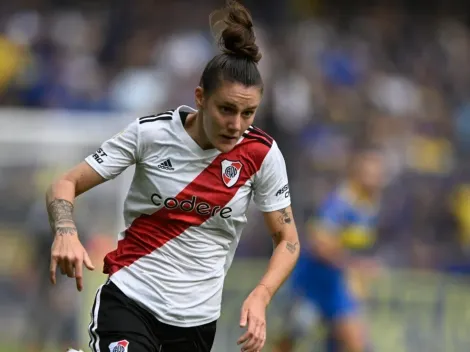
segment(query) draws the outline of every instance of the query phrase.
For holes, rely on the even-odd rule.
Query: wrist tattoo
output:
[[[292,242],[287,242],[286,247],[289,252],[293,254],[297,251],[298,242],[297,242],[294,244],[290,243]]]
[[[277,211],[280,213],[281,213],[281,215],[278,219],[279,223],[283,225],[285,224],[289,224],[292,222],[292,218],[291,213],[287,211],[287,208],[285,208]]]
[[[73,209],[73,204],[67,200],[61,199],[56,199],[49,204],[47,208],[49,216],[49,222],[53,231],[59,224],[63,224],[65,223],[73,225],[73,216],[72,217]],[[66,228],[67,226],[61,227]],[[75,226],[68,226],[73,227]]]
[[[55,232],[56,235],[60,236],[71,235],[75,235],[77,234],[77,230],[75,226],[68,226],[64,227],[58,227]]]

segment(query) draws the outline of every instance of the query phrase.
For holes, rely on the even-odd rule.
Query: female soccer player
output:
[[[265,310],[273,296],[292,270],[299,255],[298,235],[291,210],[285,162],[276,142],[267,134],[252,124],[263,93],[263,85],[257,65],[261,57],[256,44],[251,16],[244,7],[232,1],[212,17],[212,28],[220,33],[219,43],[222,51],[207,64],[195,93],[196,109],[184,106],[156,115],[142,117],[131,122],[125,130],[103,143],[97,151],[52,184],[47,193],[47,204],[51,225],[55,235],[51,251],[50,280],[56,283],[56,267],[69,277],[76,279],[77,289],[82,290],[82,264],[92,271],[94,267],[79,239],[72,215],[75,197],[106,181],[116,177],[132,164],[136,165],[135,174],[126,200],[124,213],[126,229],[119,234],[117,248],[105,257],[104,273],[109,275],[108,281],[98,289],[92,309],[92,319],[89,329],[91,350],[129,352],[210,351],[216,331],[216,322],[220,314],[224,278],[230,266],[246,220],[245,214],[251,198],[264,215],[264,219],[276,245],[266,273],[244,302],[241,311],[240,326],[247,329],[238,341],[242,351],[261,351],[266,339]]]

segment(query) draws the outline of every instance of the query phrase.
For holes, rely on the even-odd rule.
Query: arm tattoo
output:
[[[274,242],[274,247],[278,247],[277,246],[281,241],[282,240],[281,233],[279,230],[278,232],[277,232],[273,234],[272,233],[273,244]]]
[[[295,244],[290,243],[292,242],[287,242],[286,247],[288,251],[292,254],[293,254],[297,251],[297,247],[298,243],[297,241]]]
[[[61,235],[72,234],[76,233],[76,229],[74,225],[72,213],[73,211],[73,204],[67,200],[61,199],[56,199],[49,204],[48,207],[49,220],[51,227],[53,231],[57,231],[57,234]],[[59,227],[60,224],[68,224],[65,226]]]
[[[292,221],[291,217],[291,213],[289,213],[286,209],[288,208],[285,208],[277,211],[281,213],[281,215],[278,219],[281,225],[288,224],[290,224]]]
[[[280,243],[282,240],[282,235],[281,231],[274,233],[272,236],[274,244],[274,247],[277,247]],[[286,245],[287,250],[292,254],[293,254],[297,251],[298,247],[298,242],[297,242],[294,244],[290,243],[292,242],[287,242]]]
[[[73,235],[77,234],[77,230],[76,227],[72,226],[67,226],[65,227],[58,227],[56,230],[56,235],[62,236],[69,235]]]

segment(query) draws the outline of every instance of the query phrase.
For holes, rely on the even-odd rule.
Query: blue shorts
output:
[[[322,319],[330,323],[340,320],[357,313],[359,307],[359,303],[354,297],[348,286],[347,280],[342,272],[336,268],[327,265],[312,258],[301,258],[291,276],[289,284],[293,302],[292,308],[289,315],[290,326],[297,330],[311,329],[316,320]],[[303,330],[296,333],[305,333]]]

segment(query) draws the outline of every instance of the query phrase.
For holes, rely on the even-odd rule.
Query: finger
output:
[[[251,333],[247,331],[238,339],[237,344],[239,345],[244,343],[250,339]]]
[[[254,336],[252,340],[253,342],[253,344],[251,348],[254,351],[259,351],[260,349],[262,338],[261,324],[259,321],[256,327],[256,331],[254,332]]]
[[[254,324],[254,328],[253,337],[250,342],[250,345],[245,346],[250,350],[255,351],[260,351],[262,348],[264,344],[265,336],[265,324],[264,320],[260,319],[254,319],[255,323]]]
[[[78,291],[82,291],[83,287],[83,263],[81,260],[77,259],[74,264],[75,266],[75,274],[77,289]]]
[[[250,315],[248,318],[247,338],[244,342],[244,346],[242,347],[242,351],[251,351],[256,344],[257,319]]]
[[[264,326],[262,328],[261,337],[261,341],[259,349],[260,352],[262,350],[265,344],[267,336],[266,331],[266,324],[264,324]]]
[[[259,326],[258,324],[258,329],[256,333],[256,342],[255,351],[261,351],[264,345],[265,341],[265,326],[264,322],[260,322]]]
[[[73,278],[75,277],[75,273],[74,266],[75,259],[72,257],[68,257],[65,262],[65,266],[66,272],[68,277]]]
[[[242,307],[240,323],[240,327],[246,327],[247,322],[248,318],[248,310],[246,308]]]
[[[50,280],[52,284],[56,284],[56,276],[57,264],[57,260],[54,258],[51,259],[50,270]]]
[[[94,265],[93,265],[91,260],[88,255],[86,251],[84,253],[84,263],[88,270],[92,270],[91,271],[95,269]]]
[[[240,327],[244,328],[245,327],[247,326],[248,320],[248,310],[247,310],[244,308],[242,308],[240,323]],[[248,328],[243,335],[238,339],[237,344],[239,345],[244,343],[250,339],[251,333]]]
[[[66,275],[67,271],[66,268],[66,264],[65,260],[62,259],[59,264],[61,273],[62,275]]]
[[[253,323],[252,327],[248,328],[250,332],[248,341],[243,345],[242,351],[256,351],[258,346],[260,337],[259,336],[259,330],[256,324],[257,323]]]

